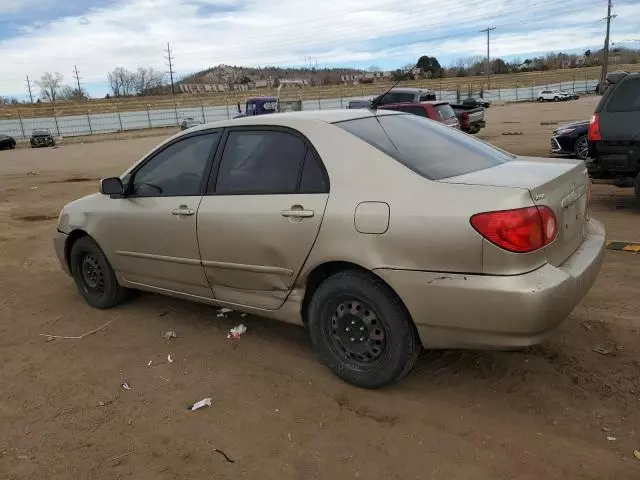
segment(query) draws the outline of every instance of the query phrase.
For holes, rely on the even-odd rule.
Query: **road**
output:
[[[97,190],[97,178],[117,174],[158,142],[158,137],[61,146],[57,149],[22,149],[0,152],[0,292],[0,477],[8,479],[239,479],[493,479],[640,479],[640,462],[632,453],[640,447],[640,343],[640,296],[640,255],[607,251],[601,274],[592,290],[558,331],[544,344],[520,352],[426,351],[414,372],[400,384],[380,391],[362,391],[340,382],[317,361],[304,329],[255,317],[242,318],[249,330],[237,343],[226,338],[228,329],[241,321],[237,313],[219,319],[214,308],[144,293],[121,307],[107,312],[90,309],[80,298],[71,279],[62,274],[50,246],[58,212],[65,202]],[[550,122],[584,119],[593,108],[594,98],[573,103],[495,107],[487,111],[489,126],[482,134],[499,146],[524,155],[545,155]],[[628,191],[596,184],[592,213],[607,226],[609,239],[640,240],[640,213]],[[40,334],[79,336],[112,321],[103,329],[82,339],[48,339]],[[191,412],[186,406],[207,396],[213,399],[211,408]],[[168,342],[160,334],[170,328],[179,336]],[[234,463],[215,450],[222,450]],[[501,135],[521,131],[523,135]]]

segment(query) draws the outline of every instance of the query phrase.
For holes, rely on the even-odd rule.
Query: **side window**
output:
[[[427,113],[424,107],[412,105],[403,105],[398,108],[399,111],[403,111],[412,114],[417,115],[423,117],[428,117]]]
[[[624,82],[615,90],[607,108],[607,112],[619,112],[640,111],[640,79],[632,79]]]
[[[200,190],[206,167],[211,154],[220,139],[220,132],[215,132],[186,138],[170,145],[155,155],[134,174],[130,189],[130,193],[137,196],[153,197],[164,196],[187,196],[200,194]]]
[[[415,99],[415,95],[412,93],[401,93],[399,94],[398,95],[398,103],[413,103]]]
[[[281,131],[258,130],[254,131],[242,130],[229,133],[222,157],[216,183],[215,192],[219,194],[278,194],[295,193],[306,152],[306,146],[302,140],[293,134]]]
[[[380,105],[385,105],[390,104],[399,103],[399,93],[389,92],[388,94],[384,95],[384,97],[380,103]]]
[[[307,151],[305,158],[300,187],[300,193],[327,193],[329,190],[329,186],[322,167],[321,162],[309,148]]]

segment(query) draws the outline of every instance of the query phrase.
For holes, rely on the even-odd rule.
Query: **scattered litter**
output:
[[[274,409],[275,414],[276,413],[279,413],[281,411],[278,409]]]
[[[222,455],[228,463],[235,463],[226,453],[219,449],[214,449],[214,451]]]
[[[227,314],[233,312],[233,310],[228,308],[219,308],[218,310],[217,317],[222,318],[226,318]]]
[[[611,352],[603,347],[597,346],[592,349],[595,352],[600,354],[604,356],[609,355]]]
[[[289,443],[292,443],[292,437],[290,431],[287,435],[287,436]]]
[[[609,441],[616,441],[617,439],[617,438],[612,436],[608,436],[607,439]]]
[[[40,175],[40,172],[38,171],[31,171],[26,174],[28,175]]]
[[[162,376],[160,376],[158,377],[166,382],[170,382],[168,381],[170,380]]]
[[[177,335],[175,331],[171,330],[168,330],[164,332],[163,331],[162,336],[163,338],[168,341],[172,339],[177,338]]]
[[[51,342],[55,340],[56,338],[52,336],[48,336],[45,341],[47,342]]]
[[[72,339],[81,339],[92,334],[96,333],[115,321],[119,317],[117,317],[112,320],[97,328],[79,336],[65,336],[46,334],[41,333],[38,335],[51,338]]]
[[[149,368],[152,364],[152,360],[150,360],[147,365]]]
[[[227,336],[227,338],[231,338],[235,340],[237,340],[247,331],[247,327],[243,324],[239,324],[231,329],[230,330]]]
[[[100,401],[98,405],[101,406],[105,406],[105,402],[104,401]]]
[[[212,399],[210,398],[205,398],[201,400],[188,407],[189,410],[194,411],[204,407],[211,407]]]
[[[170,353],[169,355],[168,353],[167,360],[169,363],[173,363],[173,360]]]
[[[248,314],[246,313],[241,313],[241,318],[244,318],[248,316]]]
[[[589,323],[585,322],[584,321],[582,325],[586,330],[591,331],[592,331],[592,327],[593,328]]]
[[[636,459],[640,460],[640,451],[635,449],[633,453],[636,458]]]
[[[122,388],[128,391],[132,389],[131,388],[127,382],[125,382],[121,384]]]
[[[28,189],[32,191],[38,190],[39,187],[35,186],[33,186]]]
[[[602,430],[606,433],[608,433],[612,431],[609,427],[605,425],[605,426],[602,427]]]
[[[25,460],[29,458],[27,455],[18,455],[17,458],[21,460]]]
[[[523,135],[523,132],[503,132],[502,135],[508,135],[506,136],[515,135]]]
[[[170,313],[170,310],[168,310],[164,312],[160,314],[159,313],[159,317],[163,317]]]

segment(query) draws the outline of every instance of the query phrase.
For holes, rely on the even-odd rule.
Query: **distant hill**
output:
[[[246,84],[254,82],[267,81],[271,82],[303,80],[310,85],[336,84],[340,82],[341,75],[351,75],[361,73],[362,70],[347,68],[291,68],[269,67],[258,68],[224,65],[219,65],[214,67],[185,76],[177,83],[190,84]]]

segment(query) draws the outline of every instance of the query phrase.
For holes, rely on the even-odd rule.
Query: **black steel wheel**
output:
[[[80,237],[72,246],[70,253],[70,269],[78,290],[88,304],[95,308],[104,309],[110,308],[120,303],[125,299],[127,291],[119,285],[114,271],[100,248],[90,236]]]
[[[576,141],[574,145],[574,150],[576,158],[582,160],[586,160],[589,155],[589,148],[587,135],[581,135]]]
[[[323,362],[339,377],[350,384],[364,388],[379,388],[399,380],[410,371],[421,349],[416,330],[411,318],[404,306],[392,290],[378,278],[373,275],[358,271],[344,271],[328,278],[318,287],[311,300],[308,311],[308,322],[311,338]]]

